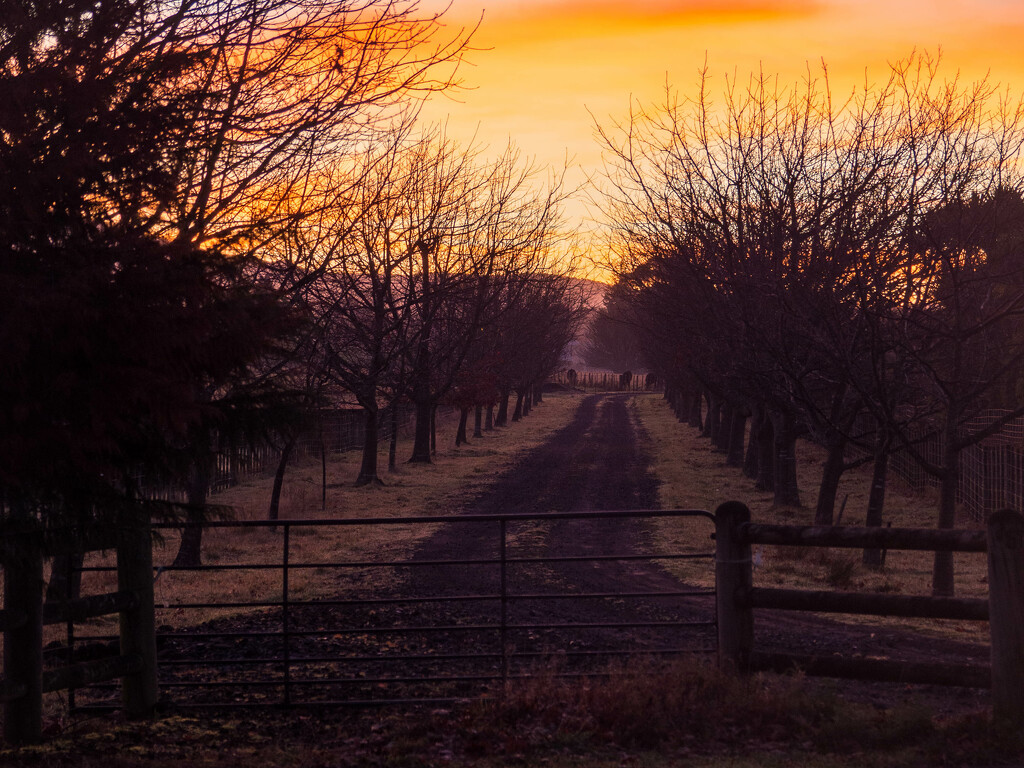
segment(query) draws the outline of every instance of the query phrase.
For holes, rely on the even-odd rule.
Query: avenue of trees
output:
[[[180,481],[188,490],[188,517],[202,517],[217,451],[243,441],[271,441],[282,449],[282,473],[295,437],[319,408],[355,400],[367,413],[367,445],[358,482],[377,482],[376,424],[381,407],[402,400],[415,404],[419,421],[412,460],[429,462],[432,413],[441,402],[468,408],[491,406],[510,390],[525,392],[546,377],[582,317],[581,302],[568,276],[573,260],[561,258],[560,205],[566,194],[559,177],[545,178],[510,148],[493,160],[415,123],[418,100],[457,85],[457,67],[468,50],[470,31],[450,28],[415,2],[372,0],[140,0],[30,0],[6,5],[0,26],[0,304],[0,517],[78,529],[148,505],[147,514],[178,514],[172,504],[144,501],[140,479]],[[199,528],[184,536],[179,563],[199,561]]]
[[[571,337],[582,318],[580,293],[567,276],[573,262],[558,257],[560,184],[556,178],[541,192],[534,171],[511,146],[495,159],[484,161],[435,130],[410,137],[403,132],[359,159],[358,183],[319,218],[296,249],[320,254],[322,275],[310,283],[306,301],[317,322],[317,336],[311,340],[326,385],[352,394],[366,413],[366,437],[358,483],[377,483],[378,418],[383,407],[403,400],[416,406],[416,430],[411,462],[430,462],[434,411],[443,402],[470,409],[491,404],[501,396],[504,377],[519,376],[523,387],[539,385],[557,366],[566,335]],[[533,332],[534,326],[545,329],[547,337]]]
[[[665,103],[633,110],[626,121],[599,129],[609,163],[605,212],[611,227],[610,262],[618,280],[611,294],[617,319],[638,329],[648,365],[665,379],[679,414],[705,432],[764,489],[773,489],[777,504],[799,505],[793,442],[805,434],[828,448],[814,519],[819,526],[833,524],[839,476],[856,462],[873,461],[874,483],[864,522],[881,525],[888,456],[897,447],[908,451],[940,482],[937,525],[955,526],[959,453],[1024,412],[1024,206],[1021,170],[1024,118],[1021,102],[988,82],[969,84],[943,78],[937,59],[919,53],[892,65],[887,78],[841,95],[832,92],[825,71],[787,88],[771,77],[756,74],[745,85],[729,80],[719,94],[705,74],[692,100],[667,92]],[[953,566],[949,553],[936,554],[933,591],[944,596],[954,593]],[[942,456],[930,457],[919,450],[922,439],[941,436]],[[865,552],[866,562],[877,563],[877,553]]]

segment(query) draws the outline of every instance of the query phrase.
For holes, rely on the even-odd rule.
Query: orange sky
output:
[[[473,89],[456,94],[457,102],[441,98],[428,105],[426,118],[435,121],[448,117],[449,134],[468,141],[475,133],[479,142],[497,151],[510,139],[542,165],[561,165],[568,154],[579,168],[576,179],[600,169],[600,151],[593,137],[594,116],[603,122],[626,116],[631,96],[644,101],[655,100],[667,81],[684,93],[690,91],[706,58],[714,83],[724,85],[726,75],[739,74],[742,79],[757,68],[794,80],[825,58],[834,88],[864,81],[865,71],[876,80],[884,80],[886,61],[905,58],[913,49],[943,52],[943,72],[973,80],[990,72],[992,79],[1024,92],[1024,0],[618,0],[489,0],[454,0],[445,17],[455,24],[471,24],[484,12],[482,24],[474,42],[479,49],[462,72],[465,85]],[[569,209],[574,218],[585,215],[582,204]],[[426,0],[424,8],[444,7],[440,0]]]

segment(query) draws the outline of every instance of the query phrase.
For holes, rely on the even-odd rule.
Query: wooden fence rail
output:
[[[0,612],[0,629],[4,635],[4,679],[0,680],[0,703],[4,704],[4,741],[13,745],[39,742],[42,734],[42,694],[121,678],[124,712],[129,718],[152,715],[158,696],[152,566],[152,534],[147,514],[122,519],[116,534],[118,592],[44,605],[43,559],[63,550],[29,522],[17,529],[8,525],[2,533],[0,557],[4,575],[4,611]],[[110,657],[43,670],[43,626],[112,614],[120,616],[120,653]]]
[[[720,665],[737,670],[800,668],[807,674],[992,688],[993,719],[1024,726],[1024,517],[1008,509],[997,512],[990,517],[987,531],[834,527],[830,528],[751,524],[749,508],[739,502],[728,502],[716,510],[716,569]],[[753,587],[751,544],[900,549],[988,553],[988,600],[758,588]],[[754,646],[754,612],[758,608],[989,621],[991,638],[991,666],[961,666],[941,664],[914,664],[894,661],[759,653]]]

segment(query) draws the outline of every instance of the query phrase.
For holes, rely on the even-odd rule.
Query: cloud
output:
[[[708,25],[723,25],[791,20],[814,16],[821,7],[820,0],[635,0],[627,3],[620,0],[520,0],[491,4],[485,8],[481,36],[494,43],[506,44],[540,44],[553,39],[591,38],[643,34],[649,31]]]

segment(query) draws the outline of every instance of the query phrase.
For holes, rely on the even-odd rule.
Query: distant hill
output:
[[[579,285],[585,296],[588,304],[592,310],[602,309],[606,293],[610,286],[604,283],[592,280],[579,278],[574,278],[574,283]]]

